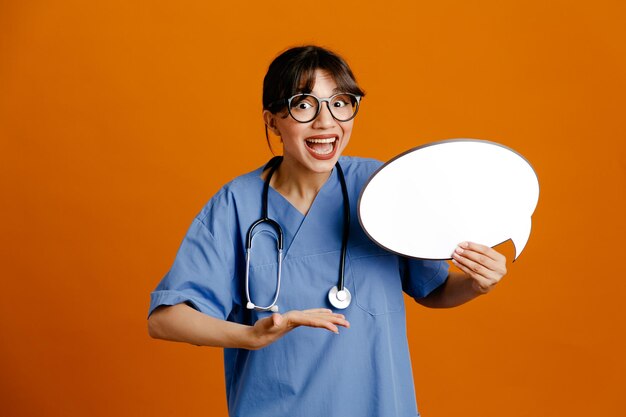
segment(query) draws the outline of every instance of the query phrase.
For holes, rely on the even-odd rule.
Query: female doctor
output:
[[[440,308],[457,306],[490,291],[506,272],[506,258],[491,248],[473,242],[460,242],[451,260],[462,272],[449,272],[446,262],[408,259],[386,252],[370,241],[356,220],[357,197],[367,179],[382,164],[373,160],[341,156],[348,143],[363,94],[346,62],[333,52],[313,45],[289,49],[272,61],[263,83],[263,116],[266,128],[281,139],[284,154],[267,165],[233,180],[218,191],[195,218],[182,243],[172,267],[151,296],[148,325],[150,335],[155,338],[224,348],[224,356],[228,407],[230,416],[282,416],[317,417],[418,416],[406,332],[403,291],[425,307]],[[260,217],[272,219],[249,229]],[[278,255],[278,240],[282,241],[282,260]]]

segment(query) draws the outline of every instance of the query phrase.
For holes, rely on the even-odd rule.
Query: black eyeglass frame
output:
[[[280,100],[270,104],[270,107],[284,103],[285,103],[289,114],[296,122],[303,123],[308,123],[314,120],[320,114],[322,107],[322,103],[326,102],[331,115],[334,119],[340,122],[347,122],[353,119],[357,115],[362,97],[358,95],[350,93],[338,93],[326,98],[321,98],[309,93],[299,93],[287,99]],[[317,100],[318,104],[317,110],[314,116],[308,120],[304,121],[301,121],[295,118],[291,111],[291,103],[296,97],[309,96]],[[349,95],[355,99],[356,107],[352,116],[347,119],[343,120],[336,117],[333,112],[330,105],[331,101],[336,97],[341,95]]]

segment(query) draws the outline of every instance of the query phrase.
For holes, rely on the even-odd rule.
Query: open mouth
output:
[[[327,157],[332,156],[335,150],[337,142],[337,136],[326,138],[312,138],[306,139],[306,145],[308,149],[314,156],[319,157]]]

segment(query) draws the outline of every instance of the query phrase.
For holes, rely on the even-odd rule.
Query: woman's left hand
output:
[[[501,279],[507,273],[506,266],[506,257],[490,247],[470,242],[464,242],[458,245],[458,246],[453,254],[452,263],[464,272],[468,277],[472,279],[472,286],[475,291],[481,294],[489,292]]]

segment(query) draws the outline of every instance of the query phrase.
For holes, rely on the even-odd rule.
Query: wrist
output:
[[[260,349],[265,346],[260,335],[259,335],[257,330],[255,326],[245,326],[244,333],[244,339],[243,348],[250,350],[256,350]]]

